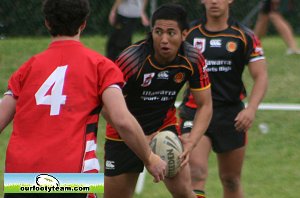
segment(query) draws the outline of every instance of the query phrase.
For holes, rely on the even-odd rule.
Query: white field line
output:
[[[264,103],[260,104],[258,109],[261,110],[278,110],[295,111],[300,111],[300,104],[292,104],[276,103]],[[181,103],[177,101],[175,104],[175,105],[177,108],[180,104]],[[247,106],[247,103],[246,104]]]

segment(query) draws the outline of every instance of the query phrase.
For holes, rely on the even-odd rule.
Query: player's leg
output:
[[[105,188],[104,193],[104,198],[112,198],[116,197],[129,198],[133,197],[134,192],[136,183],[139,175],[139,173],[126,173],[119,175],[110,177],[106,176],[105,177],[104,184]]]
[[[242,198],[243,196],[243,192],[241,183],[241,179],[242,169],[245,152],[245,146],[240,148],[239,148],[232,151],[217,154],[219,169],[219,176],[221,180],[223,187],[223,197],[226,198]]]
[[[205,196],[205,188],[206,180],[208,176],[208,162],[209,156],[211,149],[211,142],[208,136],[203,136],[200,141],[191,153],[189,162],[191,175],[192,185],[193,189],[196,194],[198,198],[204,198]]]
[[[211,142],[209,138],[205,135],[204,135],[196,146],[192,151],[190,155],[189,163],[192,186],[193,191],[194,191],[198,198],[205,198],[205,183],[208,176],[208,160],[211,149]],[[180,114],[181,118],[180,123],[180,129],[183,138],[189,134],[193,126],[193,120],[195,112],[195,111],[196,110],[185,107],[180,110]]]
[[[254,33],[260,38],[266,35],[268,27],[269,16],[268,15],[263,13],[259,13],[254,29]]]
[[[117,20],[109,37],[106,47],[106,53],[107,57],[113,60],[115,60],[122,50],[123,50],[130,45],[131,46],[133,33],[136,28],[138,24],[138,19],[134,18],[130,18],[124,17],[120,15],[117,15]]]
[[[219,175],[223,188],[223,198],[243,198],[243,192],[241,182],[241,175],[247,140],[247,132],[237,131],[234,125],[235,123],[235,119],[239,112],[244,109],[244,103],[237,103],[239,104],[228,105],[219,107],[214,109],[214,113],[217,118],[214,121],[214,126],[217,132],[212,134],[213,149],[217,154],[218,163],[219,169]]]
[[[192,189],[191,184],[190,170],[188,165],[186,165],[177,173],[175,177],[171,178],[165,178],[164,182],[169,191],[172,195],[173,198],[196,198],[196,196]]]
[[[279,12],[271,12],[270,15],[270,19],[273,24],[278,32],[279,33],[286,44],[288,48],[291,52],[289,53],[296,53],[300,54],[300,50],[297,47],[297,42],[296,42],[292,28],[290,25],[283,17]]]
[[[173,198],[196,198],[196,196],[194,192],[193,191],[191,184],[191,179],[189,165],[185,165],[187,166],[182,167],[179,172],[174,176],[176,177],[169,178],[165,178],[164,182],[167,188],[172,195]],[[164,129],[167,130],[173,131],[176,133],[175,131],[178,131],[177,127],[173,126],[171,126]],[[188,125],[191,127],[192,127],[192,125]],[[182,128],[181,131],[182,133]],[[184,139],[184,134],[183,137]]]
[[[124,142],[118,141],[106,140],[105,145],[105,171],[104,184],[105,188],[104,193],[104,198],[112,198],[117,197],[128,198],[132,197],[134,192],[137,180],[140,172],[142,172],[144,167],[143,163],[135,154]]]
[[[266,1],[261,1],[261,9],[258,15],[256,23],[254,29],[254,33],[260,38],[266,35],[268,27],[269,15],[269,14],[271,10],[271,0],[264,0]]]

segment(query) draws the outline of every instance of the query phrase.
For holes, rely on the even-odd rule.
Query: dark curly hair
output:
[[[42,10],[45,16],[45,18],[50,28],[49,32],[53,36],[73,36],[77,34],[79,28],[87,18],[90,12],[89,0],[45,0],[43,4],[43,8]]]
[[[181,30],[182,31],[186,29],[189,29],[189,23],[187,17],[187,13],[185,9],[182,5],[178,4],[171,3],[167,3],[160,6],[160,7],[156,9],[152,16],[151,23],[152,28],[157,20],[172,20],[177,21],[179,26]]]

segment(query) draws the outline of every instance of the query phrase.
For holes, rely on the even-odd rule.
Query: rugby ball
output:
[[[153,152],[161,157],[167,164],[166,173],[166,177],[170,178],[175,176],[179,170],[180,168],[181,161],[179,157],[182,153],[183,151],[183,147],[181,142],[177,135],[171,131],[162,131],[160,132],[154,136],[150,143],[150,146]]]
[[[39,186],[44,186],[53,187],[51,186],[57,187],[61,184],[60,183],[54,176],[46,174],[41,174],[37,176],[36,179],[36,184]]]

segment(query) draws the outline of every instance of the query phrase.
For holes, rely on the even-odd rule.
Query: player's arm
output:
[[[147,3],[148,5],[148,0],[144,0],[143,3],[143,4],[141,12],[141,21],[144,27],[145,26],[149,26],[150,22],[149,23],[149,19],[146,13]]]
[[[104,104],[104,111],[105,116],[116,130],[120,133],[119,134],[125,142],[136,154],[144,163],[149,172],[152,174],[156,182],[164,179],[166,164],[160,157],[156,155],[151,151],[150,147],[147,142],[143,131],[137,121],[128,110],[121,90],[121,89],[110,87],[105,89],[102,96],[102,100]]]
[[[247,131],[252,125],[257,110],[259,105],[263,98],[267,90],[268,85],[268,81],[267,66],[265,59],[264,59],[259,60],[254,62],[250,62],[248,66],[250,74],[254,82],[249,98],[249,101],[247,107],[242,111],[238,114],[235,120],[236,122],[235,127],[236,127],[238,131]]]
[[[212,104],[211,91],[210,87],[206,87],[206,88],[200,91],[191,89],[191,93],[193,94],[194,99],[197,106],[196,113],[193,122],[193,127],[190,134],[189,134],[188,138],[183,139],[184,147],[184,151],[182,155],[181,156],[184,160],[180,166],[184,166],[188,161],[190,151],[194,148],[201,138],[205,132],[210,122],[212,115]]]
[[[11,95],[4,95],[4,96],[0,103],[0,132],[2,132],[5,127],[11,122],[14,116],[16,107],[16,99]]]
[[[122,2],[122,0],[115,0],[115,1],[111,9],[109,16],[109,21],[110,25],[114,26],[113,25],[115,24],[116,20],[117,10],[119,6]]]

